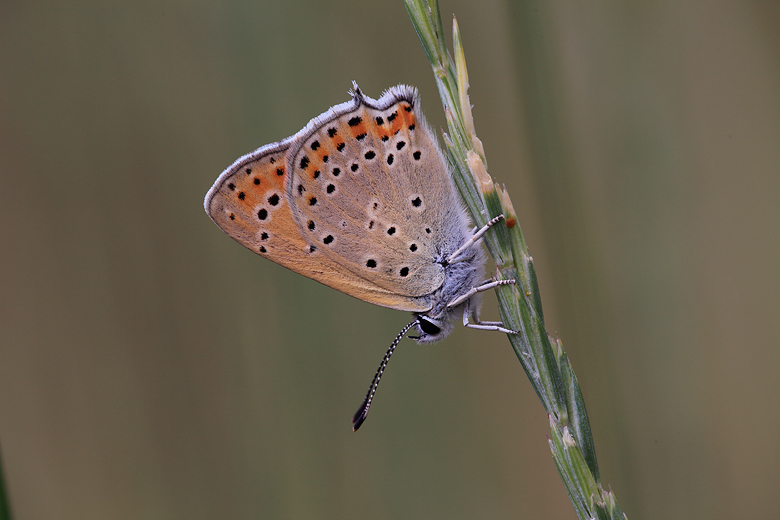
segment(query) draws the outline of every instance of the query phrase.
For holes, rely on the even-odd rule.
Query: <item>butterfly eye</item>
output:
[[[441,328],[426,319],[421,317],[418,322],[420,329],[426,334],[434,336],[441,332]]]

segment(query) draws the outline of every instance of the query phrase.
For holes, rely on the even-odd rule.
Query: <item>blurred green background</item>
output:
[[[239,155],[292,134],[331,105],[345,101],[353,78],[372,98],[399,82],[419,86],[428,118],[438,128],[445,124],[430,70],[401,1],[243,1],[23,2],[0,2],[0,271],[0,449],[12,507],[16,519],[323,518],[575,518],[547,448],[548,421],[504,335],[461,330],[434,347],[404,341],[392,361],[366,425],[354,434],[349,423],[385,350],[409,315],[362,303],[258,258],[220,232],[202,211],[202,198],[219,173]],[[780,501],[780,384],[780,3],[773,1],[475,2],[443,1],[444,26],[457,14],[468,59],[475,119],[495,180],[506,183],[535,258],[550,333],[559,334],[577,372],[588,405],[602,476],[630,518],[777,518]],[[495,317],[494,299],[488,297],[483,315]]]

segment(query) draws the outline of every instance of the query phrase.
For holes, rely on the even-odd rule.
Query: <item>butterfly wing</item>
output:
[[[355,275],[391,292],[399,298],[431,296],[444,282],[444,268],[441,261],[464,241],[464,216],[445,161],[435,138],[420,112],[416,89],[404,86],[393,87],[377,101],[364,97],[356,85],[353,100],[337,106],[310,122],[291,146],[286,158],[291,174],[287,190],[294,217],[309,242],[322,248],[323,254],[349,269]]]
[[[285,188],[288,183],[289,172],[285,162],[285,154],[296,138],[293,136],[282,141],[270,144],[240,158],[220,175],[206,196],[204,206],[207,213],[218,226],[230,236],[252,251],[298,273],[365,301],[389,307],[415,312],[422,312],[431,308],[428,300],[401,296],[356,275],[337,260],[322,254],[320,248],[305,237],[292,215]]]

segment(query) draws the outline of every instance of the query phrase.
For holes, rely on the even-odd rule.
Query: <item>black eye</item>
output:
[[[425,333],[429,335],[436,335],[440,333],[441,329],[437,326],[423,318],[420,318],[418,322],[420,329]]]

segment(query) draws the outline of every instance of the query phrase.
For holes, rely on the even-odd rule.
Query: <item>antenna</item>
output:
[[[410,329],[417,324],[419,320],[415,319],[404,327],[392,343],[381,362],[374,377],[368,392],[362,404],[352,419],[353,425],[353,431],[357,431],[363,423],[367,417],[368,412],[377,389],[379,382],[391,356],[399,343]]]

